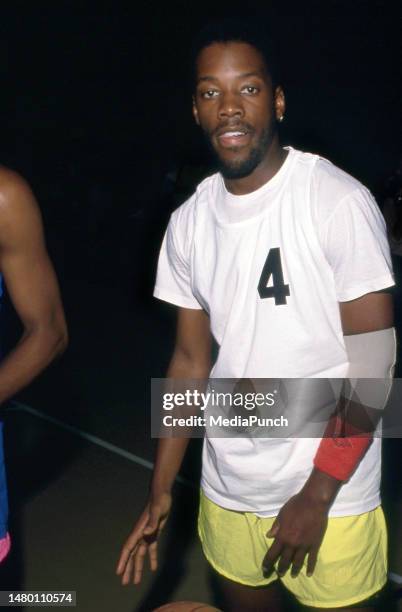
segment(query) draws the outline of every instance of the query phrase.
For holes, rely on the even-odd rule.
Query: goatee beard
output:
[[[207,143],[215,161],[218,170],[225,179],[240,179],[250,175],[261,162],[264,159],[265,155],[271,144],[274,136],[274,131],[269,127],[264,130],[258,143],[254,148],[252,148],[247,158],[240,161],[229,163],[221,158],[212,143],[212,139],[210,134],[204,132]]]

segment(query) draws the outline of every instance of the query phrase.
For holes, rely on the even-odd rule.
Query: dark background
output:
[[[191,42],[199,27],[212,18],[230,15],[259,15],[275,34],[281,51],[283,81],[287,99],[287,110],[282,132],[282,142],[326,156],[362,181],[377,195],[381,206],[384,179],[394,170],[401,152],[401,4],[397,1],[327,0],[252,2],[79,2],[59,0],[55,2],[5,2],[0,13],[0,110],[1,118],[0,161],[22,173],[32,185],[43,212],[49,250],[57,270],[68,312],[70,301],[89,305],[85,292],[90,284],[127,296],[133,309],[141,305],[149,305],[159,244],[170,213],[192,190],[199,179],[210,170],[199,133],[192,119],[189,62]],[[87,325],[85,313],[93,317],[99,305],[83,309],[76,332]],[[161,374],[166,363],[157,361],[152,375]],[[113,302],[108,317],[117,315]]]
[[[350,2],[337,0],[294,2],[285,1],[192,3],[186,2],[58,2],[15,2],[1,9],[0,34],[1,115],[2,119],[0,154],[4,161],[22,172],[32,184],[41,201],[46,222],[63,225],[59,230],[67,249],[77,216],[86,216],[91,189],[108,191],[109,210],[104,214],[109,220],[148,209],[163,190],[163,178],[168,170],[198,159],[201,154],[198,133],[192,123],[187,63],[192,37],[202,23],[217,15],[260,13],[276,32],[281,46],[288,106],[284,139],[295,145],[323,153],[376,190],[395,164],[401,145],[400,2],[371,0]]]
[[[282,130],[282,143],[322,154],[362,181],[382,200],[384,182],[402,154],[401,132],[401,3],[396,1],[328,0],[244,2],[64,2],[24,1],[0,5],[0,162],[20,172],[30,182],[42,210],[50,254],[59,278],[70,331],[70,346],[67,353],[18,398],[32,407],[150,460],[154,451],[149,435],[149,378],[164,375],[172,343],[174,309],[151,298],[157,255],[169,214],[190,193],[199,179],[211,170],[191,114],[191,91],[189,81],[189,51],[193,36],[202,24],[217,16],[260,14],[277,34],[281,50],[287,110]],[[10,418],[6,437],[12,520],[18,549],[19,510],[62,471],[78,448],[66,442],[62,450],[43,433],[34,438],[16,428]],[[3,309],[2,335],[4,348],[12,346],[21,330],[8,302]],[[23,554],[12,565],[21,573]],[[145,499],[146,486],[141,484],[140,498]],[[192,462],[183,472],[193,474]]]
[[[165,178],[168,171],[177,173],[185,165],[205,166],[199,134],[192,121],[187,61],[193,35],[204,22],[216,16],[260,14],[277,34],[282,53],[284,82],[288,105],[283,142],[323,154],[380,193],[383,178],[391,172],[401,151],[401,116],[400,31],[401,13],[400,2],[370,0],[349,2],[341,0],[295,2],[275,0],[271,2],[79,2],[59,0],[55,2],[13,2],[1,8],[0,31],[1,126],[0,159],[23,174],[32,185],[43,210],[50,250],[61,278],[89,273],[101,277],[130,276],[139,263],[131,257],[129,244],[141,223],[141,237],[145,226],[159,222],[162,228],[173,202],[165,197],[171,185]],[[149,257],[141,257],[141,264],[152,277]],[[182,192],[191,190],[192,180],[186,179]]]

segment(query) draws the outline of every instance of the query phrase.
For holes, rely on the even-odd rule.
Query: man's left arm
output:
[[[35,199],[29,187],[21,177],[7,169],[0,169],[0,271],[4,278],[10,298],[23,325],[23,333],[17,345],[0,364],[0,405],[25,386],[47,366],[67,346],[67,330],[56,277],[46,250],[40,213]]]
[[[345,479],[337,470],[318,469],[316,460],[315,466],[301,491],[290,499],[281,509],[271,529],[267,535],[275,539],[263,561],[263,567],[267,574],[273,571],[274,564],[278,561],[278,574],[283,575],[292,565],[292,576],[296,576],[300,571],[307,554],[307,575],[311,575],[315,568],[318,552],[326,530],[329,510]],[[393,305],[391,293],[384,291],[367,294],[351,301],[339,303],[340,312],[346,348],[349,339],[358,340],[359,335],[370,341],[370,334],[384,330],[390,331],[393,325]],[[367,374],[367,362],[371,358],[364,351],[356,352],[357,357],[362,359],[361,369],[358,363],[350,363],[350,377],[371,377],[386,378],[385,369],[391,370],[390,355],[394,354],[394,347],[386,345],[381,363],[374,355],[371,361],[369,374]],[[348,471],[353,472],[367,450],[370,440],[366,433],[366,437],[359,439],[359,444],[352,445],[352,459],[348,464]],[[333,453],[333,463],[336,467],[339,453],[345,454],[344,449],[335,447],[329,450],[328,438],[323,438],[317,457],[324,446],[327,458]],[[386,333],[380,334],[376,333],[376,341],[380,340],[388,345],[393,334]]]

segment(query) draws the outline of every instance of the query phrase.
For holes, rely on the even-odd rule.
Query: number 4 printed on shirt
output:
[[[290,295],[289,286],[290,285],[284,284],[280,253],[280,248],[276,247],[270,249],[262,271],[258,286],[258,290],[259,294],[262,299],[269,298],[275,298],[275,305],[286,305],[287,303],[286,297]],[[272,286],[267,285],[272,274]]]

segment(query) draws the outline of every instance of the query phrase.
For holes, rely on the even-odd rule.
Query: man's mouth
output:
[[[249,141],[250,137],[250,132],[245,129],[227,128],[218,132],[217,137],[220,146],[225,148],[238,147],[246,145]]]
[[[247,132],[229,131],[231,132],[226,132],[219,136],[218,140],[221,146],[226,147],[241,146],[246,145],[249,139],[249,135]]]

